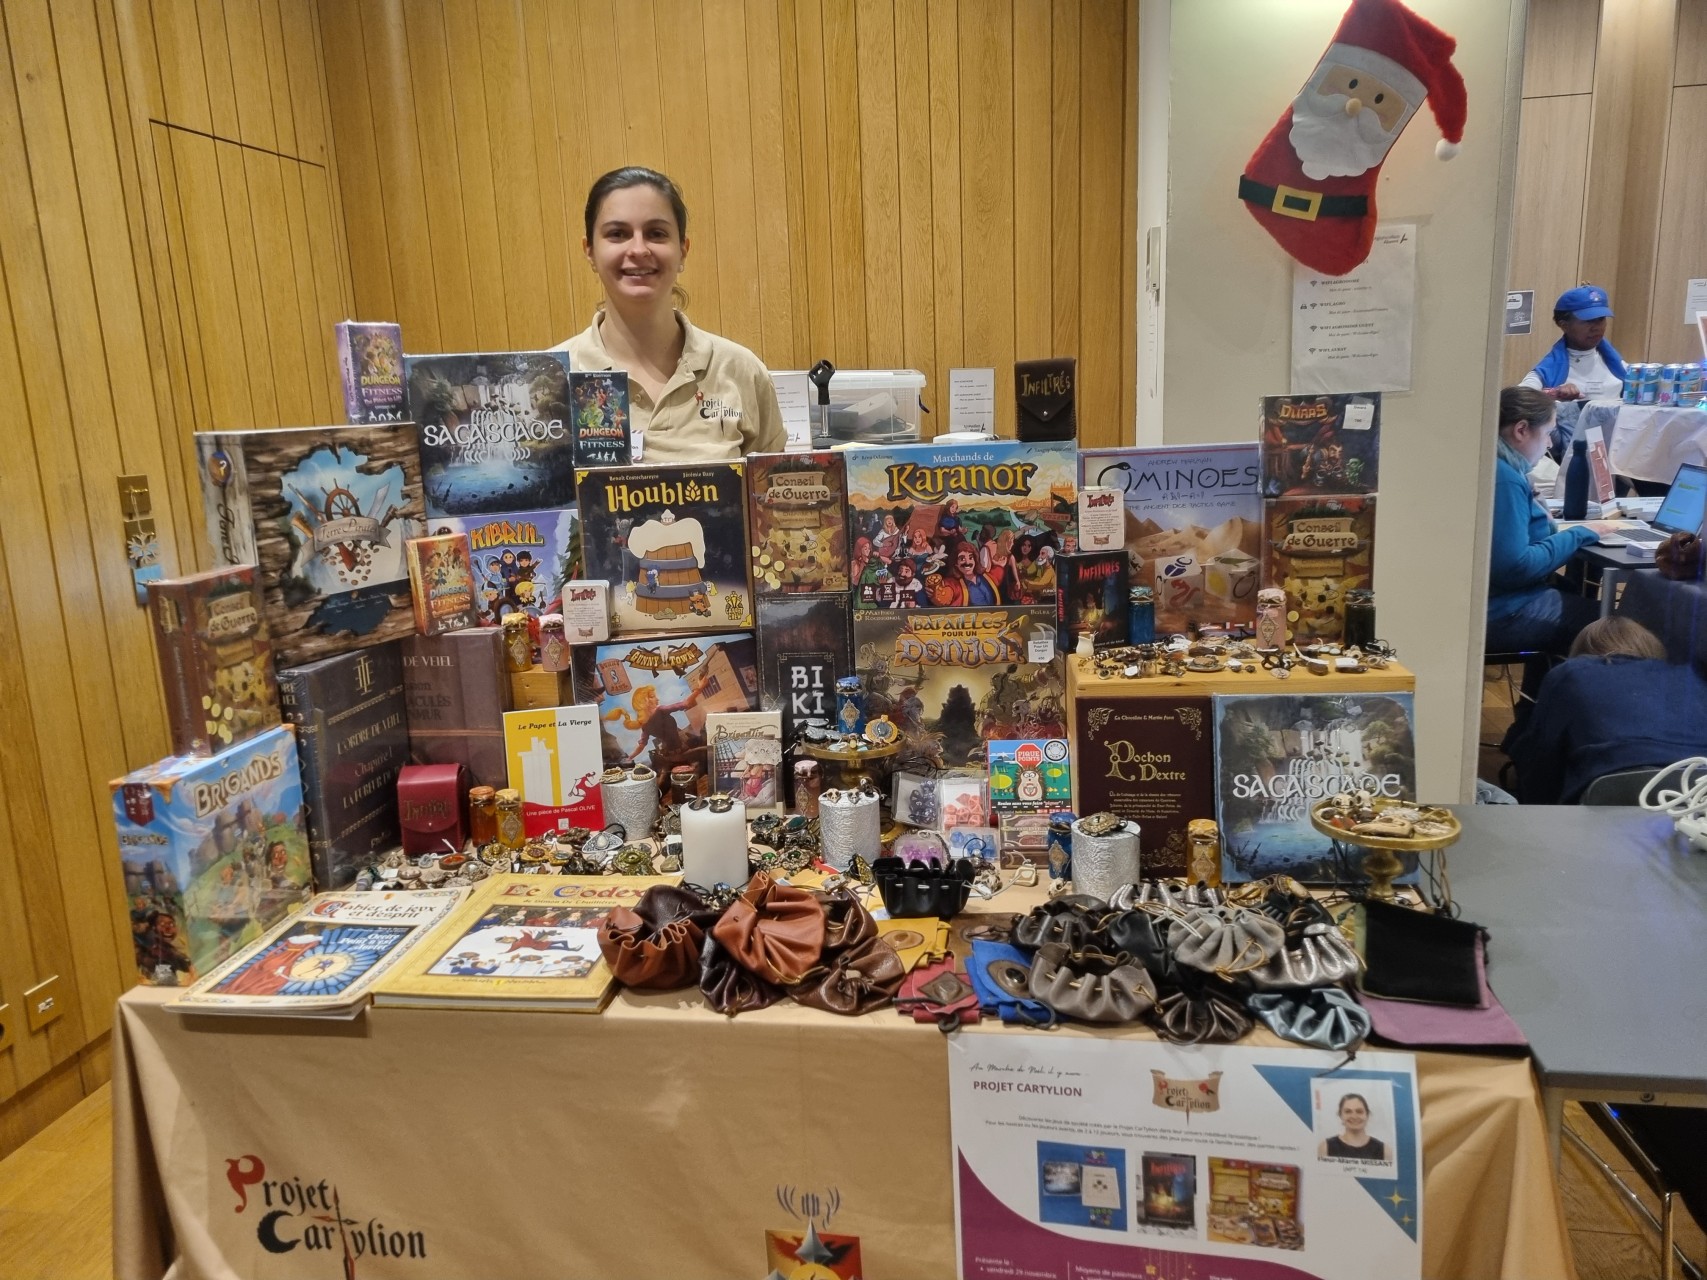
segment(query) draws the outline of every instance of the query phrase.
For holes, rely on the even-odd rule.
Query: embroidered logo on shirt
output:
[[[702,392],[696,392],[695,400],[699,402],[698,415],[703,419],[709,420],[721,418],[739,418],[741,414],[739,406],[726,403],[713,397],[708,397]]]

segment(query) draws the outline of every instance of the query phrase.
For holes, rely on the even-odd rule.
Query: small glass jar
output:
[[[542,614],[539,618],[540,640],[540,665],[543,670],[558,672],[568,670],[570,663],[570,648],[566,637],[564,620],[562,614]]]
[[[470,838],[477,849],[491,843],[497,839],[497,794],[495,789],[489,786],[476,786],[469,791]]]
[[[1361,588],[1348,590],[1345,594],[1343,644],[1348,646],[1368,647],[1376,638],[1374,590]]]
[[[799,760],[794,763],[794,796],[796,810],[804,817],[809,819],[819,817],[819,797],[822,787],[821,773],[817,760]]]
[[[497,840],[503,847],[513,850],[520,850],[526,842],[522,808],[522,798],[518,789],[506,788],[495,792]]]
[[[501,621],[506,670],[511,673],[525,672],[532,667],[532,643],[528,615],[519,612],[505,613]]]
[[[1155,612],[1153,588],[1148,586],[1134,586],[1129,589],[1128,643],[1134,645],[1152,644],[1155,639]]]
[[[1188,844],[1186,879],[1191,884],[1201,883],[1213,889],[1222,885],[1222,849],[1217,823],[1209,819],[1194,819],[1187,822]]]

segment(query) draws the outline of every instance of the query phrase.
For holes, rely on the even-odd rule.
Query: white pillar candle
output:
[[[879,797],[871,792],[841,791],[827,792],[820,796],[819,818],[822,856],[825,862],[839,871],[847,871],[856,854],[870,860],[877,858],[881,844],[881,823]]]
[[[1086,834],[1081,821],[1074,821],[1071,854],[1071,877],[1075,891],[1108,901],[1119,888],[1140,880],[1140,826],[1127,820],[1116,830],[1105,836]]]
[[[718,811],[708,807],[684,806],[681,811],[683,874],[688,883],[710,888],[722,883],[738,887],[745,885],[749,879],[746,805],[735,800],[727,810]]]

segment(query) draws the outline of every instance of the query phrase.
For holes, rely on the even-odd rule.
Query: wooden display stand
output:
[[[1141,824],[1144,867],[1147,875],[1184,876],[1187,822],[1216,816],[1212,695],[1294,695],[1415,692],[1414,673],[1396,663],[1361,673],[1312,674],[1302,666],[1293,667],[1284,681],[1259,668],[1254,671],[1187,672],[1178,676],[1099,678],[1089,657],[1067,657],[1067,685],[1075,812],[1082,814],[1107,809]]]

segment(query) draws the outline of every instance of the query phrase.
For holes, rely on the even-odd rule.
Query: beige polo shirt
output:
[[[642,462],[648,464],[742,459],[749,452],[781,452],[786,446],[786,434],[773,384],[765,366],[751,351],[732,341],[693,326],[680,311],[675,312],[686,337],[680,361],[656,405],[636,380],[630,379],[631,430],[644,434]],[[600,311],[586,330],[552,349],[568,352],[573,370],[610,370],[615,368],[602,340]]]

